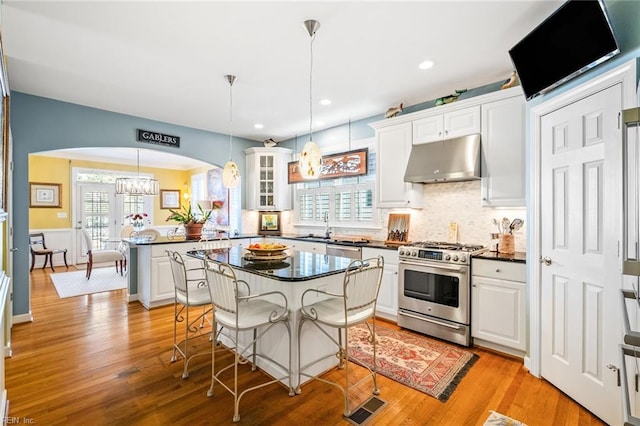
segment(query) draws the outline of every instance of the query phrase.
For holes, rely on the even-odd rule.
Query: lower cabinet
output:
[[[170,244],[148,245],[141,245],[137,247],[138,255],[138,272],[137,276],[138,296],[140,301],[144,307],[148,309],[173,303],[175,296],[173,278],[169,258],[166,251],[169,250],[175,251],[183,255],[187,268],[196,268],[202,266],[202,261],[186,256],[187,251],[198,249],[199,244],[197,240],[193,242],[179,242]]]
[[[362,251],[362,258],[365,259],[380,256],[384,257],[384,266],[383,277],[377,301],[377,316],[387,319],[397,321],[398,299],[398,254],[396,250],[386,249],[376,249],[364,247]]]
[[[525,355],[527,347],[526,295],[526,265],[523,263],[472,258],[471,325],[471,332],[475,345],[482,346],[521,357]]]

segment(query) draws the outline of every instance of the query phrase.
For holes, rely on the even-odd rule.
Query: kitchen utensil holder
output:
[[[498,251],[499,253],[510,254],[515,254],[514,241],[514,234],[499,234]]]

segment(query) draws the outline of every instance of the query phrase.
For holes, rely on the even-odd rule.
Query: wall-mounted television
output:
[[[602,0],[569,0],[534,29],[512,48],[509,53],[527,100],[542,94],[579,75],[619,53],[619,49]]]

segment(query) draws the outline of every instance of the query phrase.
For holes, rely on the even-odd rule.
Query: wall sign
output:
[[[368,174],[367,164],[368,148],[356,150],[323,156],[320,171],[320,175],[317,179],[333,179],[337,178],[364,175]],[[288,184],[303,182],[306,180],[302,176],[299,170],[298,161],[288,163]]]
[[[180,144],[180,137],[141,129],[137,129],[137,141],[168,146],[179,148]]]

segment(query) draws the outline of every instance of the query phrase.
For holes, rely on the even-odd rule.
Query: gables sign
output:
[[[180,146],[180,137],[160,133],[141,129],[137,129],[137,141],[155,144],[169,146],[179,148]]]

